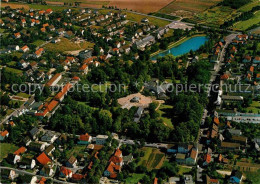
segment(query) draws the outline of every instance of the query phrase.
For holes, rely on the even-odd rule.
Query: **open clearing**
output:
[[[12,144],[6,143],[1,143],[0,146],[0,160],[1,162],[3,158],[7,157],[8,154],[11,153],[15,152],[18,148],[18,147]]]
[[[235,30],[246,30],[252,26],[256,24],[259,24],[260,22],[260,11],[257,11],[254,15],[254,17],[250,18],[251,19],[245,21],[241,21],[235,24],[234,29]]]
[[[143,156],[138,164],[138,165],[142,165],[148,169],[149,170],[156,169],[160,169],[164,163],[165,157],[164,153],[163,153],[158,149],[148,147],[144,147],[144,148],[140,149],[145,152],[144,156]]]
[[[44,49],[45,47],[47,51],[48,50],[60,52],[71,51],[78,50],[82,50],[93,47],[95,45],[92,43],[88,42],[84,42],[77,44],[78,43],[74,43],[69,40],[65,38],[61,38],[60,37],[61,41],[57,43],[49,43],[44,46]]]
[[[158,12],[163,13],[174,15],[181,16],[189,15],[193,15],[195,13],[202,12],[208,8],[220,2],[222,0],[174,0],[168,5],[163,8]]]
[[[145,96],[140,93],[135,93],[137,94],[132,94],[125,97],[121,98],[118,99],[118,103],[121,105],[121,109],[122,108],[125,109],[123,108],[129,109],[134,106],[139,107],[147,108],[148,107],[151,102],[152,104],[152,98],[148,97]],[[137,99],[135,101],[131,101],[135,98]]]
[[[158,112],[160,114],[161,118],[163,121],[163,122],[167,127],[172,128],[173,128],[173,125],[171,121],[171,113],[173,106],[162,104],[161,104],[159,109]]]

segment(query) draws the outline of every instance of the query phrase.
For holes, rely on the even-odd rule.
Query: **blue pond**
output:
[[[196,51],[197,50],[203,45],[205,44],[205,42],[209,39],[205,36],[196,36],[198,37],[193,37],[179,45],[175,47],[173,47],[152,57],[151,59],[153,60],[157,60],[155,59],[160,56],[164,56],[170,54],[174,55],[175,56],[179,56],[187,53],[191,51],[190,50]]]

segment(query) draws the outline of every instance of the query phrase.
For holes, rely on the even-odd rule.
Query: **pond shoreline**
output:
[[[158,51],[151,54],[150,55],[151,58],[159,54],[167,51],[168,50],[174,48],[172,47],[176,47],[180,45],[186,41],[187,41],[192,38],[197,37],[206,36],[206,34],[196,34],[188,37],[187,36],[183,37],[179,40],[175,42],[168,44],[170,45],[166,48],[168,49],[162,50],[158,50]]]

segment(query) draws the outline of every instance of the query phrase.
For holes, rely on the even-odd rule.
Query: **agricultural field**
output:
[[[46,50],[50,50],[59,52],[72,51],[78,50],[82,50],[93,47],[94,45],[93,43],[87,42],[78,43],[74,43],[69,40],[65,38],[61,38],[60,37],[61,41],[57,43],[49,43],[44,46],[44,47]]]
[[[238,14],[235,10],[229,7],[219,6],[218,6],[207,10],[193,17],[192,20],[199,23],[206,25],[215,26],[217,27],[225,22],[227,20],[236,17]]]
[[[236,23],[233,27],[234,30],[246,30],[252,26],[256,24],[259,24],[260,22],[260,11],[256,11],[258,12],[255,12],[254,17],[249,19],[250,20],[241,21]]]
[[[3,158],[7,157],[8,154],[11,153],[15,152],[18,148],[18,147],[12,144],[6,143],[1,143],[0,146],[0,160],[1,162]]]
[[[140,21],[144,18],[148,18],[149,22],[159,27],[161,27],[165,26],[171,22],[164,20],[162,20],[157,18],[149,17],[142,15],[129,12],[125,12],[127,16],[127,19],[133,21],[138,22],[142,22]]]
[[[252,0],[251,2],[239,8],[239,11],[245,12],[250,11],[253,7],[258,6],[260,5],[260,1],[258,0]]]
[[[196,13],[202,12],[212,6],[215,5],[221,1],[222,0],[175,0],[160,10],[158,11],[161,13],[169,14],[179,16],[188,17],[192,16]]]
[[[153,148],[148,147],[144,147],[144,148],[140,149],[145,152],[144,156],[143,156],[138,164],[138,165],[142,165],[148,169],[149,170],[156,169],[160,169],[162,166],[164,162],[165,158],[165,154],[159,151],[161,150]]]

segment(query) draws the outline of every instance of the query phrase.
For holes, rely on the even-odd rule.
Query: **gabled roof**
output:
[[[71,170],[63,166],[60,168],[60,172],[64,174],[66,176],[70,175],[72,172]]]
[[[79,140],[84,141],[89,141],[89,140],[91,136],[87,133],[83,135],[80,135]]]
[[[27,150],[25,147],[21,147],[13,153],[16,155],[19,155],[23,153]]]
[[[44,152],[37,157],[37,161],[43,165],[45,165],[49,163],[50,161],[51,163],[51,160]]]
[[[205,162],[210,163],[211,159],[211,155],[207,154],[204,156],[204,161],[207,161]]]
[[[220,123],[218,118],[216,117],[214,117],[214,122],[216,125],[220,125],[218,124]]]
[[[115,152],[114,156],[121,157],[122,152],[118,147],[117,150]]]
[[[5,131],[1,131],[0,134],[3,138],[4,137],[8,134],[10,133],[6,130]]]

